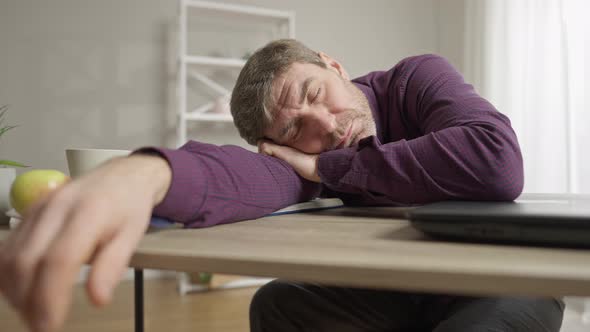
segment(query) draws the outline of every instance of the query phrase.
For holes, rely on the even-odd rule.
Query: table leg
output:
[[[144,297],[143,290],[144,292],[143,281],[143,269],[134,269],[134,277],[135,309],[135,332],[144,332]]]

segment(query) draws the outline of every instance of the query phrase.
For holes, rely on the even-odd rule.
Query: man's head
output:
[[[231,109],[235,124],[243,138],[254,146],[258,140],[265,138],[282,145],[286,145],[308,153],[317,153],[338,148],[356,145],[360,139],[375,134],[375,125],[366,99],[362,92],[350,82],[348,74],[338,62],[322,52],[317,53],[295,40],[284,39],[272,42],[257,51],[248,61],[240,73],[231,98]]]

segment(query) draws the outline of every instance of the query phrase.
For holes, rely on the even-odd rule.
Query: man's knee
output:
[[[274,280],[261,287],[255,294],[252,299],[250,306],[250,326],[252,332],[275,331],[287,331],[289,328],[284,320],[286,308],[294,297],[298,289],[295,284],[278,280]]]
[[[551,298],[536,299],[532,298],[483,298],[470,300],[459,304],[454,313],[441,323],[433,332],[484,332],[491,331],[514,332],[559,332],[563,316],[563,304]]]
[[[250,312],[258,315],[263,312],[269,312],[278,307],[284,299],[290,297],[283,297],[293,291],[291,290],[292,285],[274,280],[259,288],[253,297],[250,306]]]

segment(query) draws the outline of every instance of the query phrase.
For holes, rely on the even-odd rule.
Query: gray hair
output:
[[[310,49],[300,42],[293,39],[281,39],[269,43],[255,52],[248,60],[239,75],[231,96],[230,106],[234,122],[242,138],[252,145],[256,145],[257,141],[264,137],[264,132],[272,122],[274,116],[270,113],[271,103],[271,90],[273,79],[283,73],[294,63],[308,63],[317,65],[323,68],[327,67],[317,52]]]

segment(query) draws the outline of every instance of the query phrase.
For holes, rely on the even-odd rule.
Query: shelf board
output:
[[[189,7],[190,7],[233,14],[248,15],[281,20],[282,19],[291,19],[294,15],[292,12],[269,9],[258,7],[223,3],[195,0],[184,0],[184,3]]]
[[[222,66],[240,68],[244,66],[246,62],[245,60],[237,58],[231,58],[215,57],[203,56],[185,55],[183,58],[187,64],[194,64],[214,66]]]
[[[202,121],[217,122],[233,122],[233,117],[229,114],[204,113],[199,113],[195,114],[186,114],[185,117],[188,120]]]

